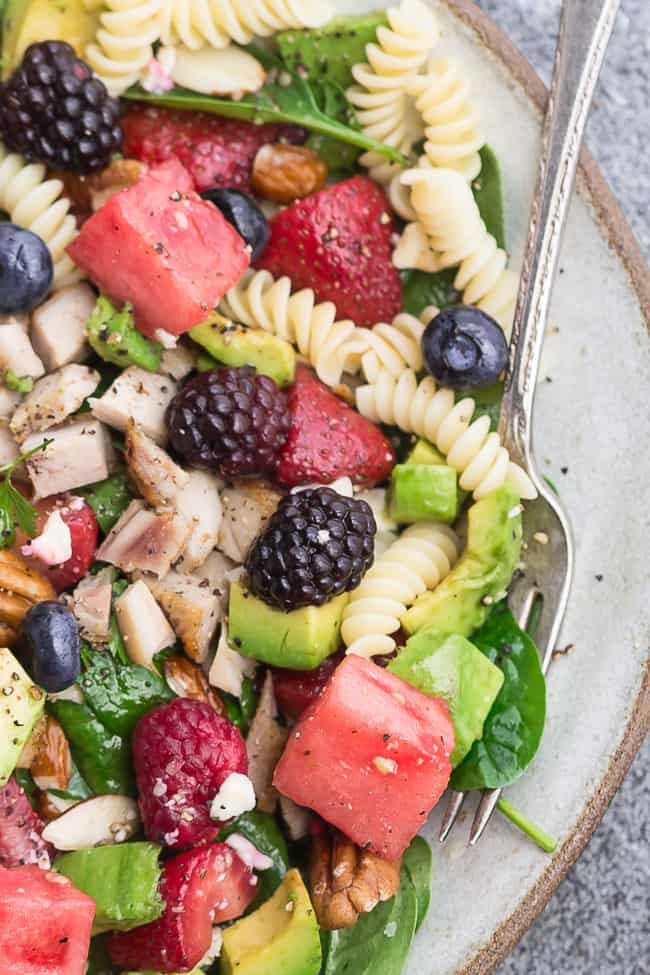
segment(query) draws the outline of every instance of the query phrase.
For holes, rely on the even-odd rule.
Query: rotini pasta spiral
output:
[[[86,47],[85,56],[87,62],[113,95],[120,95],[140,78],[153,55],[153,44],[160,38],[161,0],[104,0],[104,10],[100,16],[100,26],[94,42]]]
[[[358,111],[359,122],[365,134],[407,154],[423,134],[423,125],[408,92],[425,62],[428,53],[439,37],[439,29],[432,11],[419,0],[403,0],[400,7],[387,10],[389,27],[382,26],[377,29],[377,42],[366,46],[367,63],[353,66],[352,73],[356,84],[346,94],[350,102]],[[368,152],[361,156],[361,163],[369,169],[372,177],[383,185],[388,185],[399,170],[399,166],[389,162],[378,153]]]
[[[534,499],[537,495],[535,488],[525,471],[511,461],[498,433],[490,431],[490,417],[482,416],[472,422],[475,404],[470,397],[465,398],[456,403],[454,391],[438,387],[430,376],[419,382],[415,373],[407,369],[397,380],[384,370],[373,383],[359,387],[356,391],[356,405],[360,413],[374,422],[395,425],[405,432],[415,434],[435,445],[446,457],[447,463],[460,474],[459,484],[465,490],[472,492],[475,499],[480,499],[507,482],[517,491],[522,499]]]
[[[69,213],[71,204],[69,200],[62,196],[63,184],[59,179],[46,179],[46,167],[41,164],[28,164],[20,154],[9,154],[0,141],[0,208],[8,213],[12,222],[35,233],[45,241],[51,253],[54,266],[54,287],[59,288],[80,279],[82,275],[67,255],[65,249],[77,235],[76,219]]]
[[[331,5],[323,0],[162,0],[160,38],[164,44],[175,44],[179,42],[191,49],[198,49],[207,44],[215,48],[223,48],[233,41],[240,44],[247,44],[256,36],[268,36],[278,31],[290,28],[313,28],[322,26],[332,17]]]
[[[349,654],[356,654],[368,657],[389,653],[395,649],[396,643],[390,635],[399,629],[401,618],[419,595],[436,587],[447,575],[458,557],[459,543],[454,531],[447,525],[435,522],[426,522],[409,527],[377,560],[365,576],[358,588],[352,592],[350,601],[344,612],[341,632]]]
[[[421,338],[426,326],[438,310],[433,308],[427,308],[421,319],[407,313],[401,313],[390,323],[379,323],[371,329],[357,328],[355,334],[342,346],[342,361],[345,371],[353,375],[361,371],[367,382],[374,382],[384,369],[397,379],[405,369],[421,370],[423,366]]]
[[[469,185],[459,173],[453,170],[419,167],[407,171],[402,177],[404,184],[411,187],[411,200],[441,268],[459,267],[454,285],[462,293],[465,304],[477,305],[498,321],[507,333],[511,329],[517,294],[517,276],[506,267],[508,257],[488,232]]]

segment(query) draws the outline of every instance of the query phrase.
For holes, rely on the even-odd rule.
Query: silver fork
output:
[[[536,468],[531,445],[531,418],[547,315],[559,258],[562,237],[573,190],[580,151],[591,102],[621,0],[564,0],[550,96],[543,132],[542,155],[518,297],[511,344],[511,355],[499,420],[499,432],[514,461],[526,468],[540,494],[536,501],[526,504],[524,523],[524,550],[522,571],[510,594],[510,606],[524,629],[534,612],[540,612],[535,639],[541,654],[544,673],[548,670],[566,609],[573,572],[574,552],[567,514]],[[484,791],[476,810],[469,841],[474,846],[480,839],[499,801],[502,789]],[[456,822],[467,793],[451,791],[440,831],[440,841],[446,840]]]

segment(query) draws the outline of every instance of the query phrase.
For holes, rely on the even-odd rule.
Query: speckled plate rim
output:
[[[543,910],[563,879],[588,844],[650,729],[650,648],[639,692],[618,746],[605,772],[587,800],[575,826],[535,886],[496,930],[489,939],[459,971],[457,975],[490,975],[509,954]],[[627,271],[650,336],[650,272],[639,246],[614,196],[595,161],[587,151],[582,152],[579,178],[579,193],[587,198],[605,238]],[[477,7],[472,0],[444,0],[449,9],[505,67],[514,82],[521,87],[541,113],[549,95],[545,85],[527,60],[488,15]]]

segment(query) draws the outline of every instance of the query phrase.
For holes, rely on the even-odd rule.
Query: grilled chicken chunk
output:
[[[139,493],[152,506],[165,506],[174,502],[180,489],[186,488],[191,476],[171,460],[168,454],[149,437],[141,431],[132,419],[127,423],[125,446],[125,456],[130,477]]]
[[[223,515],[217,546],[230,558],[240,564],[244,562],[251,544],[262,531],[271,515],[276,509],[282,496],[275,488],[263,481],[248,481],[240,480],[234,485],[225,489],[222,493]]]
[[[0,373],[3,377],[9,368],[19,377],[39,378],[45,374],[45,368],[41,360],[34,350],[29,337],[21,323],[14,321],[0,326]]]
[[[142,500],[133,500],[96,553],[97,560],[109,562],[127,573],[139,571],[150,573],[159,578],[165,576],[173,563],[177,560],[189,534],[189,526],[186,520],[172,509],[156,512],[146,508]]]
[[[154,670],[153,657],[162,650],[173,645],[176,641],[175,633],[149,589],[142,580],[138,580],[127,589],[115,602],[115,609],[119,626],[129,658],[135,663]]]
[[[72,595],[71,607],[79,625],[82,637],[92,642],[102,642],[108,640],[110,636],[110,623],[112,592],[112,579],[113,573],[110,568],[105,568],[95,575],[89,575],[82,579],[76,587]]]
[[[201,663],[207,658],[210,645],[221,617],[222,608],[219,595],[194,576],[171,571],[161,580],[146,578],[143,579],[171,622],[177,635],[181,640],[187,654],[192,660]]]
[[[27,451],[39,445],[46,437],[52,440],[47,449],[34,455],[27,463],[28,473],[33,485],[36,500],[103,480],[109,476],[114,452],[107,429],[98,420],[87,415],[62,426],[48,430],[47,434],[35,433],[26,438],[22,445],[23,450]]]
[[[49,373],[71,363],[80,363],[86,360],[90,351],[86,335],[86,325],[95,307],[96,296],[92,288],[86,283],[80,283],[60,289],[32,313],[30,337],[35,350]]]
[[[10,422],[10,427],[17,440],[21,442],[30,434],[44,431],[60,424],[79,409],[83,403],[96,389],[101,377],[98,372],[82,365],[70,364],[57,371],[47,375],[36,382],[31,392],[27,394],[15,411]]]
[[[163,446],[167,438],[165,415],[168,406],[177,391],[177,384],[168,376],[150,372],[132,365],[119,375],[101,398],[91,399],[90,404],[94,415],[110,426],[123,432],[126,431],[129,419],[133,419],[138,428],[157,443]]]
[[[177,497],[175,503],[179,511],[189,523],[191,531],[182,554],[181,571],[189,572],[203,564],[210,553],[216,547],[223,515],[222,503],[219,491],[221,483],[213,474],[205,471],[194,470],[189,473],[189,481]]]

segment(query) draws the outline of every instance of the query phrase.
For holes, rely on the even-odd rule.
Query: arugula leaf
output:
[[[105,535],[109,533],[123,512],[133,499],[125,469],[121,469],[110,477],[78,491],[86,500],[95,513],[101,530]]]
[[[456,790],[491,789],[510,785],[522,775],[537,753],[544,728],[546,708],[546,690],[539,654],[531,638],[520,629],[504,601],[495,608],[483,626],[470,637],[474,645],[502,670],[505,681],[485,722],[482,740],[475,742],[470,752],[452,774],[450,785]]]
[[[249,913],[256,910],[260,905],[270,898],[280,885],[289,867],[289,857],[286,842],[274,817],[265,813],[254,811],[242,815],[233,822],[220,831],[219,838],[222,842],[235,833],[239,833],[247,839],[261,852],[273,860],[273,867],[258,874],[259,891],[249,909]]]
[[[37,511],[13,485],[11,478],[15,469],[38,452],[45,450],[52,443],[52,439],[45,439],[42,443],[23,454],[10,463],[0,467],[0,475],[4,475],[4,479],[0,484],[0,548],[8,547],[14,544],[16,535],[15,531],[17,526],[30,538],[35,537],[37,520]]]
[[[134,664],[122,665],[112,656],[104,651],[98,651],[92,654],[89,667],[79,678],[78,683],[84,693],[85,702],[95,715],[109,731],[124,738],[129,738],[141,717],[156,706],[173,700],[174,695],[162,678],[146,668]]]
[[[87,705],[67,700],[49,701],[48,708],[61,724],[70,746],[73,759],[89,788],[97,795],[110,794],[135,795],[135,785],[129,744],[125,739],[110,732]]]
[[[418,910],[416,931],[420,928],[428,912],[431,902],[432,852],[430,846],[422,836],[416,836],[405,853],[403,859],[403,867],[407,872],[416,892]]]
[[[34,379],[29,376],[18,376],[10,367],[5,374],[5,385],[12,391],[24,394],[31,392],[34,386]]]
[[[503,187],[499,162],[494,152],[489,146],[485,145],[480,151],[482,167],[479,175],[472,185],[473,193],[483,220],[489,233],[496,239],[498,247],[506,249]]]
[[[434,305],[441,310],[461,302],[461,294],[454,286],[454,281],[457,273],[457,269],[447,269],[436,273],[430,273],[414,270],[402,272],[403,306],[404,310],[418,317],[428,305]]]

